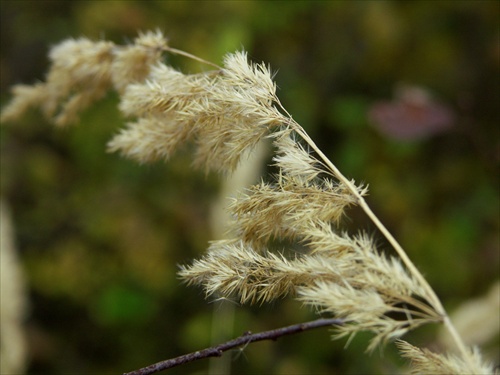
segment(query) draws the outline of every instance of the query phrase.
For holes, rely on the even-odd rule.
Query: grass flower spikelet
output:
[[[189,143],[194,145],[193,165],[207,172],[231,173],[244,155],[250,152],[262,139],[272,139],[276,151],[273,157],[273,166],[277,171],[272,179],[252,186],[232,200],[228,208],[233,218],[230,228],[233,234],[224,240],[212,242],[203,257],[181,267],[179,275],[186,283],[202,286],[207,297],[236,298],[242,303],[265,303],[289,296],[311,306],[315,311],[343,319],[346,323],[336,326],[336,337],[351,336],[364,330],[374,333],[368,351],[393,340],[426,323],[443,323],[458,348],[457,356],[444,356],[397,341],[402,356],[411,359],[415,373],[462,373],[481,374],[492,371],[481,359],[478,352],[466,348],[436,294],[399,244],[371,210],[365,199],[368,189],[343,175],[281,104],[276,94],[276,84],[268,66],[249,62],[246,52],[226,54],[222,68],[208,62],[213,70],[186,75],[162,61],[164,53],[173,53],[207,63],[198,57],[170,47],[162,32],[142,32],[130,45],[120,46],[108,41],[92,41],[86,38],[67,40],[52,48],[49,55],[51,66],[45,81],[32,86],[14,85],[12,101],[2,109],[1,122],[16,120],[31,107],[36,107],[58,127],[76,122],[80,113],[112,89],[120,96],[119,109],[129,122],[108,142],[108,150],[144,163],[170,159],[177,150]],[[386,256],[377,249],[372,238],[364,233],[351,235],[341,229],[346,207],[358,205],[393,247],[397,256]],[[300,254],[285,248],[280,252],[275,248],[281,245],[302,249]]]

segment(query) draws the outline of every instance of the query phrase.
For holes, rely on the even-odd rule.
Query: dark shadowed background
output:
[[[278,94],[284,105],[346,176],[370,184],[369,203],[402,244],[451,311],[469,298],[483,294],[499,276],[499,203],[498,168],[500,160],[499,133],[499,3],[495,1],[303,1],[281,2],[232,1],[0,1],[1,101],[6,104],[11,84],[41,81],[48,67],[47,54],[49,47],[68,37],[106,38],[122,44],[134,38],[139,30],[162,29],[170,39],[170,45],[219,64],[225,53],[244,48],[253,60],[268,62],[277,74]],[[34,110],[16,124],[3,124],[1,131],[1,194],[12,210],[18,251],[28,285],[29,299],[26,326],[29,348],[28,374],[93,374],[118,373],[209,346],[212,315],[217,305],[205,300],[201,290],[181,284],[176,275],[179,265],[201,255],[212,237],[208,219],[210,204],[217,197],[218,179],[193,170],[186,155],[173,158],[170,162],[144,166],[105,152],[105,144],[123,123],[113,93],[84,113],[78,126],[56,130]],[[389,346],[383,354],[364,355],[368,337],[358,337],[344,350],[345,340],[332,342],[326,329],[268,342],[258,343],[232,353],[232,374],[304,374],[395,373],[403,363]],[[315,313],[289,299],[260,307],[236,306],[234,336],[248,330],[256,332],[313,319]],[[411,335],[416,345],[434,345],[435,328],[425,328]],[[168,56],[170,63],[187,73],[206,68],[194,61]],[[207,373],[206,360],[173,370],[169,374]],[[378,234],[356,209],[346,224]],[[492,354],[498,346],[498,337],[485,347],[485,354]]]

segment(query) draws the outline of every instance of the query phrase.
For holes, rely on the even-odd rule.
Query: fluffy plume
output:
[[[223,68],[195,74],[184,74],[161,62],[163,52],[176,53],[202,61],[196,57],[168,46],[167,40],[159,31],[139,34],[132,45],[119,46],[107,41],[94,42],[85,38],[68,40],[52,48],[50,53],[51,67],[45,82],[31,86],[19,85],[13,88],[14,99],[2,110],[1,121],[15,120],[31,107],[39,107],[44,115],[58,125],[73,123],[81,111],[113,89],[120,95],[120,111],[130,121],[108,144],[109,149],[144,163],[170,158],[177,149],[189,142],[195,145],[193,164],[207,171],[232,172],[240,159],[264,138],[272,138],[277,152],[272,161],[277,172],[272,180],[251,187],[233,200],[228,209],[233,218],[232,228],[235,238],[212,243],[205,256],[189,265],[181,267],[180,275],[187,283],[201,285],[208,296],[216,294],[228,298],[238,298],[241,303],[264,303],[290,295],[320,312],[344,319],[346,323],[338,327],[337,337],[369,331],[375,334],[367,350],[394,339],[423,324],[442,321],[461,352],[461,357],[446,357],[397,341],[402,355],[412,360],[415,373],[488,373],[493,369],[483,364],[476,350],[471,353],[464,345],[435,293],[398,243],[373,213],[364,199],[368,189],[346,178],[322,152],[299,124],[294,121],[278,100],[270,67],[249,62],[246,53],[239,52],[225,56]],[[371,238],[364,234],[353,236],[341,231],[341,219],[349,205],[359,205],[396,251],[398,257],[386,256],[376,248]],[[303,250],[300,255],[284,256],[294,252],[287,249],[280,254],[270,251],[278,242]]]
[[[94,102],[100,99],[113,87],[120,92],[131,82],[143,80],[148,73],[150,66],[161,59],[161,50],[166,47],[166,40],[160,32],[153,33],[149,32],[139,36],[133,45],[121,47],[107,41],[92,41],[86,38],[69,39],[55,46],[50,50],[49,57],[51,64],[45,83],[39,83],[33,86],[19,85],[14,86],[12,90],[14,98],[2,111],[1,121],[12,121],[17,119],[27,110],[31,107],[39,107],[44,115],[58,125],[66,125],[76,122],[80,113]]]
[[[311,183],[317,178],[319,174],[324,173],[325,169],[320,167],[319,161],[308,152],[296,138],[298,138],[291,128],[287,127],[282,130],[271,135],[275,139],[274,143],[277,149],[276,154],[273,158],[275,164],[285,175],[293,177],[297,182],[301,182],[306,185]]]
[[[135,39],[133,44],[119,48],[115,48],[111,69],[111,79],[114,87],[119,93],[123,93],[128,85],[135,82],[142,82],[149,74],[152,66],[161,61],[162,53],[167,47],[167,40],[159,30],[155,32],[150,32],[142,33]]]
[[[470,374],[481,375],[499,373],[494,370],[492,365],[485,364],[477,348],[474,349],[469,352],[469,360],[465,360],[455,355],[445,355],[434,353],[426,349],[418,348],[402,340],[398,340],[396,344],[401,353],[401,355],[411,361],[411,373],[416,375],[421,374],[445,375],[454,374]]]
[[[262,65],[249,64],[245,52],[240,52],[226,56],[223,70],[201,74],[184,75],[163,64],[154,67],[145,83],[129,85],[125,91],[120,108],[127,117],[138,117],[137,122],[132,123],[109,143],[110,151],[120,150],[126,155],[144,162],[154,161],[159,157],[168,158],[177,147],[188,140],[193,140],[196,145],[194,164],[207,170],[225,172],[234,170],[240,158],[246,151],[250,150],[273,128],[286,120],[273,105],[275,98],[275,87],[269,71]],[[148,134],[148,142],[134,141],[138,133]],[[158,126],[165,119],[168,125]],[[159,152],[150,150],[164,150]]]
[[[397,260],[393,258],[389,259],[378,253],[369,237],[364,235],[353,238],[344,235],[331,237],[332,250],[310,255],[306,254],[289,259],[282,255],[277,255],[262,247],[257,250],[250,244],[237,239],[230,241],[226,240],[212,243],[206,256],[180,271],[180,276],[190,284],[198,284],[203,286],[208,297],[214,294],[228,298],[238,298],[241,303],[268,302],[290,294],[307,304],[313,306],[319,311],[345,319],[348,323],[338,328],[337,337],[353,334],[360,331],[372,331],[375,335],[367,350],[372,350],[381,343],[394,339],[423,324],[440,321],[442,319],[430,306],[422,301],[426,295],[419,283],[408,274]]]
[[[246,194],[234,199],[228,210],[234,215],[233,229],[239,233],[244,240],[256,243],[264,243],[274,238],[283,239],[296,239],[307,235],[303,228],[310,225],[310,222],[327,221],[338,222],[342,216],[345,207],[356,202],[347,190],[327,180],[321,185],[304,185],[292,177],[281,175],[279,180],[275,184],[263,183],[251,187]]]

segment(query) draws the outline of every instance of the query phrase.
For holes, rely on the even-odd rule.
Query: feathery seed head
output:
[[[454,355],[446,355],[434,353],[426,349],[418,348],[402,340],[397,340],[396,344],[402,356],[411,361],[411,374],[437,374],[441,375],[456,374],[473,374],[478,375],[499,373],[494,370],[493,365],[484,363],[477,348],[473,348],[470,352],[470,362]]]
[[[270,125],[282,123],[282,115],[272,105],[275,88],[268,71],[263,67],[248,63],[245,52],[225,56],[225,69],[219,72],[185,75],[163,64],[156,64],[151,70],[146,82],[141,84],[131,84],[126,89],[119,107],[126,116],[146,117],[154,115],[156,123],[164,115],[179,128],[174,134],[183,135],[174,139],[180,142],[190,139],[195,140],[196,148],[194,162],[196,166],[221,172],[233,171],[242,155],[252,149],[269,131]],[[113,139],[111,143],[111,150],[122,150],[127,155],[143,161],[155,160],[147,156],[140,156],[140,147],[130,147],[131,136],[124,137],[122,132],[120,137]],[[164,156],[168,157],[178,144],[172,141],[165,143],[167,136],[158,138],[156,145],[150,143],[157,150],[165,148]],[[134,129],[153,123],[150,121],[138,121],[133,127]],[[127,139],[127,145],[121,143],[122,139]],[[135,149],[133,154],[124,151]],[[150,135],[152,131],[142,130]]]
[[[295,122],[279,102],[270,69],[263,64],[249,63],[246,52],[225,55],[223,69],[195,74],[184,74],[161,62],[163,51],[193,56],[168,47],[168,41],[160,31],[140,33],[132,45],[118,46],[106,41],[93,42],[85,38],[67,40],[52,48],[49,56],[52,64],[45,82],[30,86],[18,85],[13,88],[14,99],[2,110],[1,121],[14,120],[30,107],[37,107],[59,126],[74,122],[80,112],[114,88],[121,97],[119,108],[131,120],[108,144],[108,148],[144,163],[168,158],[181,146],[190,141],[195,145],[194,165],[209,171],[232,172],[244,154],[250,152],[262,138],[272,138],[277,151],[273,159],[278,171],[275,182],[257,184],[235,199],[229,208],[234,219],[233,228],[237,238],[212,243],[205,256],[180,270],[179,274],[189,284],[202,285],[208,297],[217,293],[225,298],[238,297],[242,303],[267,302],[290,295],[322,312],[330,313],[346,320],[347,324],[337,327],[337,337],[351,336],[360,331],[370,331],[375,334],[367,350],[394,339],[423,324],[446,321],[440,302],[394,239],[384,232],[401,257],[397,259],[381,255],[367,234],[352,236],[337,231],[346,206],[359,203],[383,232],[384,228],[367,207],[362,197],[367,194],[367,188],[345,178],[317,147],[300,125]],[[465,372],[480,373],[492,370],[483,364],[475,351],[468,360],[437,355],[400,341],[398,345],[403,355],[413,361],[415,372],[456,373]],[[304,248],[305,254],[290,258],[268,251],[268,243],[274,239],[296,242]],[[310,152],[299,141],[304,141],[315,153]]]

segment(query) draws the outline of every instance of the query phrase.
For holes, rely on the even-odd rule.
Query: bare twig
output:
[[[123,375],[148,375],[200,359],[212,357],[218,357],[222,356],[223,352],[258,341],[267,340],[275,340],[282,336],[293,334],[316,328],[335,325],[341,325],[345,322],[340,319],[319,319],[310,322],[302,323],[267,331],[256,333],[246,332],[241,336],[237,338],[218,345],[170,359],[159,362]]]

